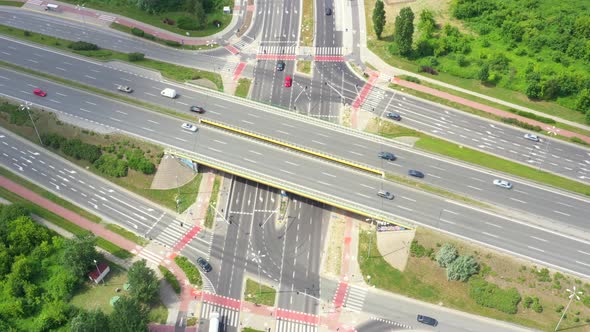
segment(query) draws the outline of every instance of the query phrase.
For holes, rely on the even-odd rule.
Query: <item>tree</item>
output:
[[[436,28],[436,23],[433,12],[429,10],[425,9],[420,12],[419,22],[418,25],[418,29],[421,33],[421,38],[430,38],[434,32]]]
[[[98,259],[98,254],[95,248],[95,237],[91,233],[83,236],[79,236],[75,238],[69,239],[64,243],[64,250],[62,258],[62,264],[74,274],[77,278],[81,278],[88,273],[94,264],[94,260]]]
[[[588,115],[588,114],[590,110],[590,89],[583,89],[579,94],[575,104],[576,110],[577,110]]]
[[[375,33],[376,33],[378,39],[381,39],[381,35],[383,31],[386,21],[386,14],[384,8],[384,4],[382,0],[377,0],[374,7],[372,19]]]
[[[585,122],[588,124],[590,124],[590,110],[587,110],[586,113],[585,118]]]
[[[478,272],[479,268],[479,264],[473,256],[460,256],[447,266],[447,276],[448,280],[453,280],[468,281],[469,277]]]
[[[406,7],[401,9],[401,10],[395,21],[395,26],[394,39],[398,47],[400,54],[406,56],[410,54],[412,50],[414,26],[413,27],[414,14],[410,7]]]
[[[48,229],[33,222],[31,218],[27,216],[21,216],[10,222],[8,226],[7,242],[10,253],[15,256],[22,254],[28,254],[38,245],[44,241],[49,241],[51,237]]]
[[[481,83],[484,83],[488,81],[490,73],[489,70],[489,66],[487,63],[483,63],[477,75],[477,76]]]
[[[144,332],[148,331],[148,308],[143,305],[135,298],[122,297],[114,304],[114,310],[109,317],[109,322],[110,330],[120,332]]]
[[[458,252],[454,245],[453,245],[449,243],[445,243],[437,253],[435,258],[437,262],[441,267],[445,268],[451,264],[458,256]]]
[[[159,296],[159,281],[154,271],[146,266],[146,260],[138,260],[130,268],[128,272],[128,279],[130,286],[130,292],[133,297],[146,304],[151,303]]]
[[[109,323],[108,316],[103,312],[99,308],[95,310],[87,311],[82,311],[76,316],[72,320],[70,326],[70,332],[101,332],[108,331],[109,327]]]
[[[541,86],[538,81],[530,81],[525,91],[525,93],[529,99],[539,99],[541,96]]]

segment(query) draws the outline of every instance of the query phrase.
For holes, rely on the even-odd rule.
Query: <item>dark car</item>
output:
[[[212,270],[212,266],[203,258],[202,257],[198,257],[197,259],[197,263],[205,272],[209,272]]]
[[[380,152],[378,155],[380,158],[392,161],[396,160],[396,156],[392,153],[388,152]]]
[[[436,319],[426,316],[421,315],[417,315],[417,321],[424,324],[429,325],[434,327],[438,325],[438,321]]]
[[[276,70],[279,71],[283,71],[285,68],[285,62],[283,61],[279,61],[278,63],[277,61]]]
[[[330,8],[326,8],[325,12],[326,16],[328,16],[332,15],[332,9]]]
[[[205,113],[205,109],[203,107],[197,106],[191,106],[190,109],[191,112],[202,113],[200,114]]]
[[[396,113],[391,112],[387,112],[389,113],[386,113],[387,118],[392,119],[397,121],[401,121],[402,119],[401,115]]]
[[[408,171],[408,173],[411,177],[412,176],[420,178],[424,178],[424,173],[420,172],[421,171],[413,170],[412,169]]]

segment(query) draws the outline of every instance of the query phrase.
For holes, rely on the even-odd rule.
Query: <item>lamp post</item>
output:
[[[85,24],[85,18],[83,14],[82,15],[82,10],[85,9],[85,4],[79,4],[78,5],[77,4],[75,8],[79,13],[80,15],[83,19],[84,26]]]
[[[98,261],[94,260],[93,261],[96,267],[98,274],[99,278],[100,277],[101,271],[100,272],[99,268],[97,264],[97,262]],[[103,285],[105,284],[104,279],[101,281],[103,281]]]
[[[25,104],[21,104],[19,107],[19,110],[23,111],[23,110],[27,111],[29,117],[32,123],[39,140],[40,144],[43,145],[43,143],[37,128],[35,123],[30,112],[30,107],[31,109],[32,103],[30,102],[25,102]]]
[[[562,315],[556,326],[554,331],[557,331],[560,324],[565,316],[566,313],[568,309],[574,298],[578,301],[580,300],[580,296],[578,296],[583,294],[583,291],[576,291],[576,286],[574,285],[570,291],[570,289],[566,289],[566,291],[571,294],[568,296],[569,300],[568,304],[564,310]]]
[[[259,292],[258,296],[260,297],[261,293],[261,264],[262,258],[266,256],[267,255],[263,255],[259,254],[261,253],[259,249],[257,252],[258,253],[252,253],[253,259],[252,257],[252,261],[257,263],[258,267],[259,286]]]
[[[372,244],[372,232],[370,228],[369,233],[369,243],[367,255],[367,260],[370,256],[370,255]],[[367,218],[366,221],[370,222],[370,227],[374,226],[373,225],[373,218]]]

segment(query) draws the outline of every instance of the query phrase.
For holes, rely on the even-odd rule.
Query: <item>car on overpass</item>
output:
[[[383,152],[379,152],[378,156],[379,158],[391,161],[393,161],[397,159],[395,155],[394,154],[390,152],[382,151]]]

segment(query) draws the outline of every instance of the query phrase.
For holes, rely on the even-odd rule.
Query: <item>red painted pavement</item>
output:
[[[531,119],[520,116],[504,111],[479,103],[447,93],[415,83],[396,78],[392,80],[392,82],[399,85],[423,92],[452,101],[502,117],[513,118],[523,122],[538,126],[546,130],[548,126],[547,124]],[[559,129],[559,134],[566,137],[576,137],[581,139],[590,144],[590,137],[581,134],[568,131],[563,129]]]
[[[147,327],[149,328],[149,332],[175,332],[176,330],[176,326],[172,326],[155,324],[151,324]],[[185,332],[195,332],[197,331],[197,327],[186,327],[182,330]]]
[[[226,48],[224,49],[226,49],[230,52],[235,55],[238,54],[239,54],[239,50],[235,47],[232,45],[228,45],[224,47]]]
[[[207,302],[216,304],[222,306],[234,309],[239,311],[240,309],[240,301],[235,299],[206,292],[203,292],[203,302]]]
[[[335,308],[340,308],[344,304],[344,300],[347,293],[348,285],[348,283],[341,281],[339,284],[338,288],[334,296],[333,303]]]
[[[201,227],[197,226],[194,226],[187,232],[179,242],[178,241],[173,249],[173,250],[178,252],[182,250],[194,237],[198,235],[198,234],[201,230]]]
[[[305,313],[278,308],[276,311],[276,319],[283,319],[287,320],[303,322],[308,324],[317,325],[319,324],[319,316]]]
[[[245,68],[247,64],[248,63],[242,62],[241,61],[235,69],[234,74],[234,81],[238,80],[241,74]]]
[[[345,60],[346,59],[342,56],[314,56],[313,60],[315,61],[332,62],[344,62]]]
[[[368,81],[363,87],[361,91],[355,100],[352,105],[353,108],[358,109],[362,104],[372,89],[374,83],[378,77],[380,75],[373,73],[372,73]]]
[[[248,5],[247,7],[247,11],[254,11],[255,9],[255,5]]]
[[[296,55],[273,54],[257,54],[256,59],[259,60],[296,60]]]

